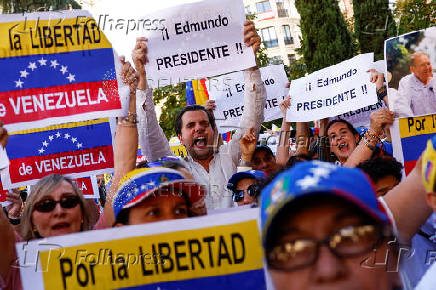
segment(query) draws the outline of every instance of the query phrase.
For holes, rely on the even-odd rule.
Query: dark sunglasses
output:
[[[251,196],[255,197],[259,195],[260,191],[259,186],[254,184],[252,184],[246,190],[248,195]],[[233,190],[232,198],[234,202],[239,202],[243,200],[244,196],[244,190]]]
[[[34,209],[37,211],[46,213],[50,212],[55,209],[55,208],[58,202],[62,208],[66,209],[70,209],[76,207],[80,202],[80,198],[77,196],[64,196],[58,201],[56,201],[52,199],[46,199],[39,202],[34,205]]]

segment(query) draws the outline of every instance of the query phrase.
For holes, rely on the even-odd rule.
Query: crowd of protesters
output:
[[[186,106],[174,120],[175,132],[189,154],[184,159],[175,157],[158,121],[151,89],[146,86],[147,38],[138,38],[132,54],[133,66],[122,58],[122,79],[130,88],[129,115],[119,117],[114,144],[114,173],[110,184],[100,186],[102,212],[93,200],[85,200],[81,192],[69,178],[57,174],[46,176],[31,188],[31,193],[27,198],[17,190],[11,191],[6,198],[12,203],[0,213],[0,289],[21,289],[19,268],[15,264],[16,258],[15,243],[85,231],[209,215],[234,207],[259,207],[260,213],[262,244],[269,274],[276,289],[413,289],[429,267],[423,260],[427,251],[435,249],[435,225],[431,213],[436,207],[435,188],[426,188],[422,180],[422,157],[407,178],[402,178],[402,166],[392,155],[389,127],[394,122],[394,114],[388,110],[379,110],[371,115],[369,128],[362,135],[346,120],[320,120],[318,134],[311,134],[308,123],[296,123],[296,150],[291,150],[289,144],[291,124],[286,121],[286,110],[292,103],[292,96],[288,96],[280,106],[284,115],[276,156],[268,146],[258,144],[266,98],[266,91],[257,66],[244,71],[245,83],[244,109],[239,128],[233,133],[231,142],[223,143],[220,139],[214,117],[215,104],[211,100],[204,106],[196,105]],[[400,246],[415,250],[413,258],[405,260],[396,257],[400,263],[398,271],[389,271],[381,267],[370,269],[361,266],[362,260],[376,250],[377,255],[384,256],[387,250],[397,253]],[[256,52],[262,42],[252,21],[245,21],[244,26],[244,42]],[[369,76],[376,85],[379,98],[386,101],[383,74],[372,71]],[[8,132],[0,127],[0,141],[3,146],[7,143]],[[147,161],[136,164],[138,144]]]

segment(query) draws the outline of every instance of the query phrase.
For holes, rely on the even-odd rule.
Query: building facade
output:
[[[300,46],[301,31],[299,27],[300,16],[295,6],[294,0],[243,0],[246,14],[255,14],[256,18],[254,21],[264,44],[267,49],[266,53],[273,63],[277,63],[283,61],[284,65],[289,65],[295,60],[300,58],[296,51]]]

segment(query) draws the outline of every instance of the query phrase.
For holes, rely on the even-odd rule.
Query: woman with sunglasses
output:
[[[44,238],[63,235],[88,230],[90,229],[90,209],[85,203],[82,193],[70,179],[56,174],[47,176],[42,179],[33,187],[32,192],[28,198],[23,211],[23,216],[21,220],[21,237],[14,231],[8,222],[6,216],[0,213],[0,231],[2,234],[0,241],[0,248],[5,255],[0,260],[0,288],[21,289],[19,273],[19,268],[12,266],[16,258],[16,254],[14,244],[22,239],[26,241],[40,238]]]
[[[256,207],[257,203],[258,196],[260,195],[260,191],[261,185],[266,178],[266,174],[261,171],[253,170],[249,170],[247,171],[239,172],[233,175],[230,179],[228,185],[228,189],[232,191],[232,200],[240,206],[252,204]]]

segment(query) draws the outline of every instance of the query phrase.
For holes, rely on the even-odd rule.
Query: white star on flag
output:
[[[57,138],[60,138],[61,135],[60,132],[58,132],[55,134]]]
[[[15,81],[15,87],[19,87],[22,88],[23,83],[20,78],[18,81]]]
[[[32,70],[33,71],[35,71],[33,70],[37,68],[37,67],[35,62],[30,62],[28,68]]]
[[[330,174],[331,170],[327,168],[319,167],[315,168],[311,168],[310,171],[311,172],[313,173],[314,177],[317,177],[328,178]]]
[[[146,184],[145,186],[144,184],[140,186],[141,190],[145,190],[146,188]]]
[[[79,144],[78,142],[77,147],[79,150],[82,146],[82,144],[80,143]]]
[[[70,136],[67,132],[64,136],[65,139],[69,139]]]
[[[75,143],[77,140],[77,138],[73,138],[75,137],[71,138],[72,143]]]
[[[42,142],[43,146],[48,147],[48,145],[47,141],[44,140],[43,144]]]
[[[70,73],[68,77],[66,77],[69,81],[70,82],[76,81],[75,80],[75,75],[73,75]]]
[[[60,72],[61,70],[62,74],[65,74],[67,71],[67,66],[61,66]]]
[[[54,61],[50,61],[51,63],[50,67],[52,67],[56,68],[59,64],[58,65],[57,60],[52,60]]]
[[[49,138],[50,142],[51,141],[54,139],[53,135],[50,135]]]
[[[42,148],[38,150],[41,155],[45,150]]]
[[[301,179],[296,182],[296,184],[302,188],[304,190],[305,190],[318,184],[320,178],[314,177],[308,175],[303,179]]]
[[[38,59],[38,61],[41,66],[45,66],[47,61],[47,60],[42,57],[39,61]]]
[[[20,72],[20,77],[26,78],[29,73],[25,70],[21,71]]]
[[[155,186],[155,182],[153,181],[149,182],[145,185],[151,186]]]

